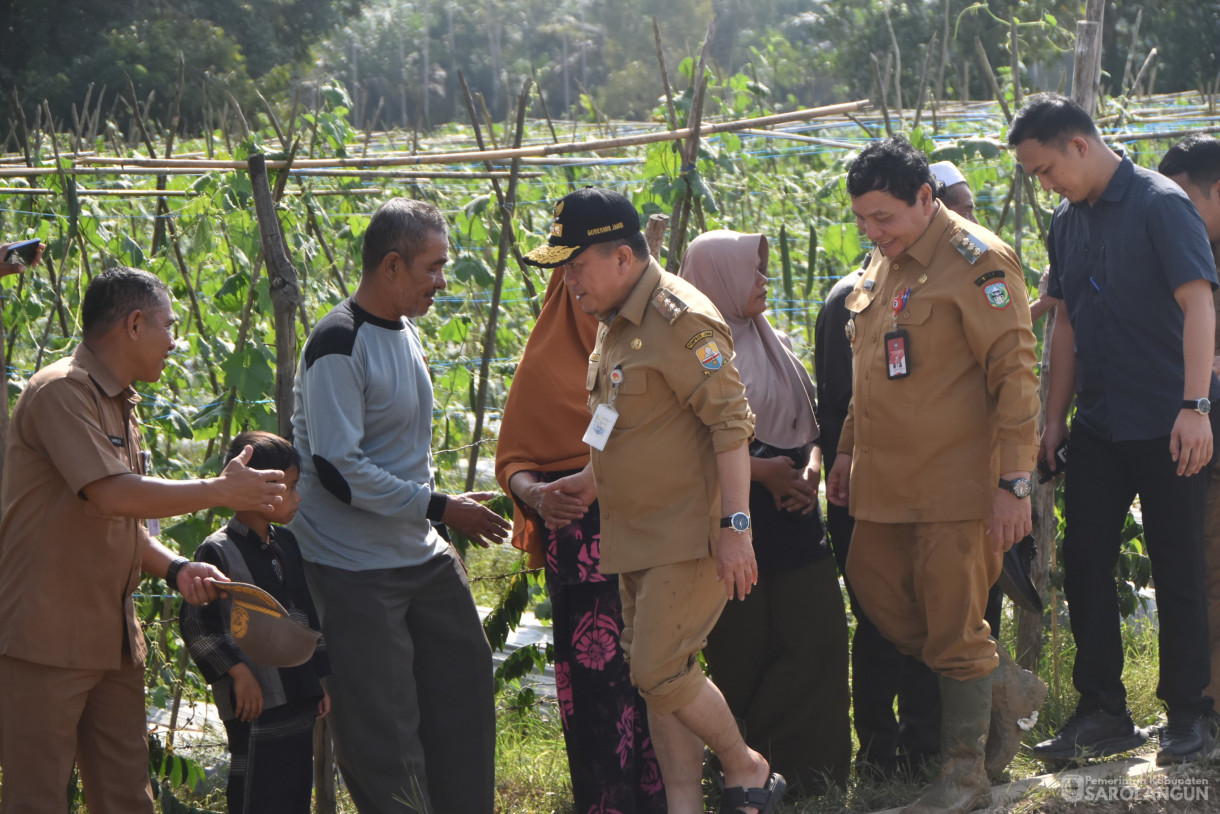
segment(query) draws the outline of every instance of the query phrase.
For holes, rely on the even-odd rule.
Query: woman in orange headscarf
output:
[[[559,267],[553,272],[540,314],[528,340],[505,405],[497,447],[496,478],[514,502],[514,545],[529,552],[531,567],[544,567],[548,592],[552,601],[556,684],[577,812],[665,812],[666,802],[660,774],[649,736],[646,706],[631,683],[629,669],[619,646],[622,621],[617,575],[599,573],[600,518],[596,502],[586,509],[577,498],[541,490],[538,486],[583,469],[590,453],[582,438],[590,419],[583,382],[596,337],[598,321],[578,308]],[[545,522],[569,521],[561,530],[548,531]]]
[[[830,784],[845,788],[850,759],[847,627],[842,595],[818,507],[820,456],[813,444],[819,433],[813,410],[814,386],[786,337],[776,332],[765,318],[768,248],[765,236],[718,230],[699,235],[687,248],[679,274],[709,296],[732,331],[736,366],[755,417],[755,439],[751,444],[750,512],[760,580],[743,602],[728,603],[703,652],[713,675],[735,716],[743,722],[743,735],[750,746],[762,753],[799,793],[823,793]]]

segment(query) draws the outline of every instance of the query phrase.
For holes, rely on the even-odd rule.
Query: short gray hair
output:
[[[448,223],[439,209],[433,204],[423,201],[398,197],[385,202],[374,214],[364,235],[362,250],[362,275],[370,275],[390,251],[397,251],[408,265],[422,251],[429,236],[434,233],[448,235]]]

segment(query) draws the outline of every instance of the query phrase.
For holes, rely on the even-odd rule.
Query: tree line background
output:
[[[877,83],[871,56],[893,57],[899,83],[912,98],[924,71],[930,70],[930,89],[941,99],[990,98],[987,80],[977,68],[974,41],[977,36],[994,66],[1008,66],[1009,18],[1022,19],[1025,82],[1034,87],[1070,87],[1072,33],[1085,2],[986,0],[615,0],[115,0],[0,0],[0,93],[31,116],[45,98],[55,119],[71,124],[91,84],[93,104],[118,105],[130,79],[152,118],[169,122],[180,70],[184,78],[179,120],[186,133],[198,132],[231,95],[240,106],[258,105],[257,93],[282,105],[336,79],[348,87],[355,126],[424,129],[466,117],[457,73],[460,69],[497,119],[504,119],[522,79],[535,74],[555,118],[647,118],[658,98],[652,17],[658,17],[670,66],[697,48],[714,14],[718,22],[710,54],[721,75],[747,74],[778,108],[806,107],[872,96]],[[1159,49],[1153,73],[1144,78],[1145,91],[1220,90],[1220,0],[1111,0],[1105,10],[1103,90],[1119,95],[1151,48]]]

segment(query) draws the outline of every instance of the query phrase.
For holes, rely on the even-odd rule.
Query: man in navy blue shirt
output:
[[[1179,185],[1191,200],[1203,219],[1217,264],[1220,270],[1220,139],[1208,135],[1194,134],[1171,147],[1161,159],[1158,170]],[[1220,465],[1214,465],[1211,470],[1204,530],[1205,561],[1207,565],[1206,583],[1211,644],[1211,681],[1204,693],[1215,699],[1220,697]],[[1213,369],[1220,372],[1220,333],[1216,338]],[[1220,315],[1220,290],[1214,293],[1216,309]]]
[[[1057,93],[1033,97],[1014,119],[1007,138],[1024,170],[1062,197],[1047,238],[1050,272],[1047,294],[1056,304],[1045,431],[1040,454],[1054,468],[1054,450],[1068,437],[1065,495],[1065,589],[1077,651],[1072,679],[1081,696],[1075,712],[1055,737],[1034,747],[1036,756],[1056,760],[1114,754],[1140,746],[1148,736],[1132,722],[1121,677],[1123,653],[1114,569],[1120,549],[1122,528],[1133,498],[1139,494],[1147,548],[1156,585],[1161,668],[1158,695],[1168,706],[1168,725],[1161,735],[1158,764],[1189,762],[1210,751],[1212,699],[1203,694],[1209,674],[1202,532],[1208,473],[1213,454],[1209,399],[1220,394],[1212,369],[1215,316],[1212,293],[1218,281],[1201,218],[1180,187],[1159,174],[1137,166],[1105,145],[1088,113]],[[1066,418],[1074,395],[1077,408],[1069,434]]]

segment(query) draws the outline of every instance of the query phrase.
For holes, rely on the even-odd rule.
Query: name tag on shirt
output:
[[[609,404],[601,404],[596,409],[582,439],[588,445],[600,451],[604,449],[609,436],[620,414]]]

